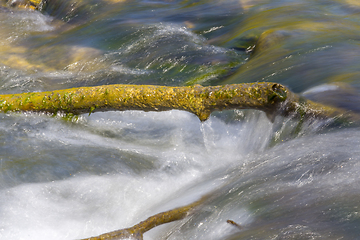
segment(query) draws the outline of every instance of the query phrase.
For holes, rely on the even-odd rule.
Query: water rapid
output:
[[[211,197],[196,211],[185,219],[160,226],[146,233],[143,239],[278,239],[360,239],[360,153],[360,130],[357,124],[338,122],[334,119],[310,119],[302,121],[291,116],[269,119],[264,112],[253,110],[231,110],[213,113],[207,121],[201,122],[194,114],[173,110],[164,112],[127,111],[86,114],[71,118],[60,113],[56,116],[39,113],[0,113],[0,239],[62,239],[80,239],[131,226],[155,214],[191,203],[210,193]],[[111,0],[71,1],[49,0],[37,10],[10,7],[7,1],[0,1],[0,93],[5,94],[113,84],[148,84],[178,86],[198,84],[209,85],[262,81],[273,81],[287,85],[291,90],[314,100],[358,112],[359,93],[360,33],[360,6],[357,1],[319,0],[280,1],[260,0],[181,1],[157,0],[121,1]],[[228,219],[239,225],[229,224]]]

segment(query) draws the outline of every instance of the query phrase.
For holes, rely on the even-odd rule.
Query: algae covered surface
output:
[[[280,85],[273,83],[254,83],[250,84],[238,84],[222,86],[206,87],[202,87],[199,85],[192,87],[171,87],[144,85],[110,85],[94,87],[84,87],[46,92],[35,92],[19,94],[0,95],[1,102],[0,106],[2,111],[23,111],[44,112],[53,113],[62,112],[74,114],[91,113],[96,111],[135,110],[150,111],[183,110],[191,112],[198,116],[201,121],[208,119],[212,111],[217,110],[219,111],[229,109],[256,109],[271,113],[279,110],[279,103],[285,101],[287,89]]]
[[[246,84],[236,84],[221,86],[212,86],[204,87],[197,85],[190,87],[172,87],[149,85],[108,85],[93,87],[84,87],[44,92],[35,92],[16,94],[0,95],[0,110],[4,112],[42,112],[55,114],[59,112],[74,115],[85,113],[91,113],[99,111],[121,111],[130,110],[153,111],[183,110],[193,113],[202,121],[208,120],[212,111],[221,111],[229,109],[250,109],[263,111],[272,119],[277,115],[297,115],[300,119],[307,118],[341,118],[345,121],[353,121],[357,122],[359,118],[356,113],[347,112],[346,110],[310,101],[293,93],[285,87],[276,83],[250,83]]]

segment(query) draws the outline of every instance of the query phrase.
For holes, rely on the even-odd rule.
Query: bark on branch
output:
[[[131,110],[156,111],[164,111],[174,109],[187,111],[196,114],[201,121],[205,121],[213,111],[229,109],[256,109],[264,111],[270,116],[276,114],[288,115],[293,113],[298,114],[302,117],[314,117],[329,118],[338,117],[345,118],[350,121],[359,119],[357,115],[338,109],[309,101],[293,93],[285,86],[275,83],[247,83],[245,84],[236,84],[221,86],[215,86],[203,87],[199,85],[188,87],[172,87],[149,85],[110,85],[91,87],[84,87],[44,92],[35,92],[16,94],[0,95],[0,111],[4,112],[11,111],[29,111],[55,113],[60,112],[76,114],[98,112],[96,111]]]

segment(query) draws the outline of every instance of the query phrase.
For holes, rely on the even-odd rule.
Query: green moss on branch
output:
[[[101,111],[118,110],[164,111],[174,109],[189,111],[195,114],[203,121],[207,119],[212,111],[236,108],[251,108],[266,111],[272,111],[278,103],[286,100],[286,89],[280,85],[272,83],[253,83],[251,84],[236,84],[223,86],[203,87],[199,85],[188,87],[171,87],[147,85],[112,85],[92,87],[84,87],[53,91],[4,95],[0,95],[0,111],[28,111],[57,113],[58,111],[77,114]]]
[[[199,85],[188,87],[172,87],[148,85],[111,85],[91,87],[84,87],[44,92],[36,92],[16,94],[0,95],[0,111],[4,112],[11,111],[29,111],[54,113],[61,112],[75,114],[90,113],[100,111],[132,110],[155,111],[165,111],[175,109],[187,111],[193,113],[198,116],[201,121],[207,120],[212,111],[219,111],[227,109],[256,109],[264,111],[269,115],[276,114],[280,114],[287,115],[296,113],[302,117],[316,117],[327,118],[340,117],[351,121],[360,119],[357,115],[338,109],[309,101],[293,93],[285,87],[276,83],[248,83],[244,84],[234,84],[222,86],[215,86],[203,87]]]

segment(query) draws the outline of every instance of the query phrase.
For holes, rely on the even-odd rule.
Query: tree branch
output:
[[[275,83],[245,83],[243,84],[234,84],[222,86],[215,86],[203,87],[199,85],[188,87],[172,87],[149,85],[108,85],[92,87],[84,87],[44,92],[35,92],[16,94],[0,95],[0,111],[4,112],[11,111],[26,111],[55,113],[60,112],[76,114],[98,112],[96,111],[132,110],[155,111],[164,111],[174,109],[187,111],[196,114],[201,121],[207,120],[213,111],[219,111],[227,109],[257,109],[266,112],[269,117],[279,114],[286,115],[293,114],[297,114],[302,117],[307,117],[330,118],[337,117],[344,118],[351,121],[358,120],[359,116],[353,113],[313,102],[292,93],[289,89],[282,85]]]
[[[195,202],[185,206],[177,208],[154,215],[141,222],[137,224],[132,227],[119,230],[107,233],[94,237],[87,238],[81,240],[108,240],[131,239],[142,240],[144,233],[159,225],[179,220],[183,219],[196,209],[199,206],[204,203],[204,201],[208,199],[208,194],[199,200]]]

